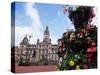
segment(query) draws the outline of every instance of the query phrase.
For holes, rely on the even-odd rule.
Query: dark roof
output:
[[[28,44],[28,40],[27,36],[25,36],[20,44],[23,45],[24,45]]]

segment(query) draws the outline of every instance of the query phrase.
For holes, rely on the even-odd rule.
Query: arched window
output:
[[[41,55],[43,52],[43,50],[41,50]]]

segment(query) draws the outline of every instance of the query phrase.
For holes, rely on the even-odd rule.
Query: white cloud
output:
[[[15,37],[16,35],[15,41],[15,45],[19,45],[19,44],[23,38],[26,34],[29,35],[30,35],[32,32],[33,36],[30,41],[32,42],[30,43],[36,43],[37,38],[40,38],[41,41],[42,37],[42,35],[40,31],[41,25],[40,18],[37,10],[34,6],[36,5],[32,3],[26,3],[24,8],[25,10],[25,14],[31,18],[28,18],[32,21],[31,22],[30,24],[32,25],[27,25],[24,27],[22,27],[17,24],[16,23],[15,32]],[[21,22],[20,20],[19,22]],[[41,37],[40,37],[40,36],[41,36]]]
[[[25,7],[25,11],[26,15],[27,15],[31,18],[32,24],[31,25],[35,32],[38,32],[40,28],[41,22],[40,23],[40,18],[37,10],[34,6],[36,5],[32,3],[26,3]]]
[[[59,38],[55,36],[51,36],[51,40],[52,44],[57,44],[57,39]]]

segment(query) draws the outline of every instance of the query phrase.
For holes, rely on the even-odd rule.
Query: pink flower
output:
[[[92,48],[87,48],[87,52],[96,52],[96,47],[90,47]]]
[[[91,43],[92,46],[96,46],[96,43],[94,42]]]
[[[88,62],[91,62],[93,60],[90,58],[88,58]]]
[[[88,69],[88,67],[85,63],[83,66],[83,69]]]

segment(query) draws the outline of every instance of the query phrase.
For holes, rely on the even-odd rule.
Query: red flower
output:
[[[86,58],[88,58],[92,57],[92,53],[86,53]]]

